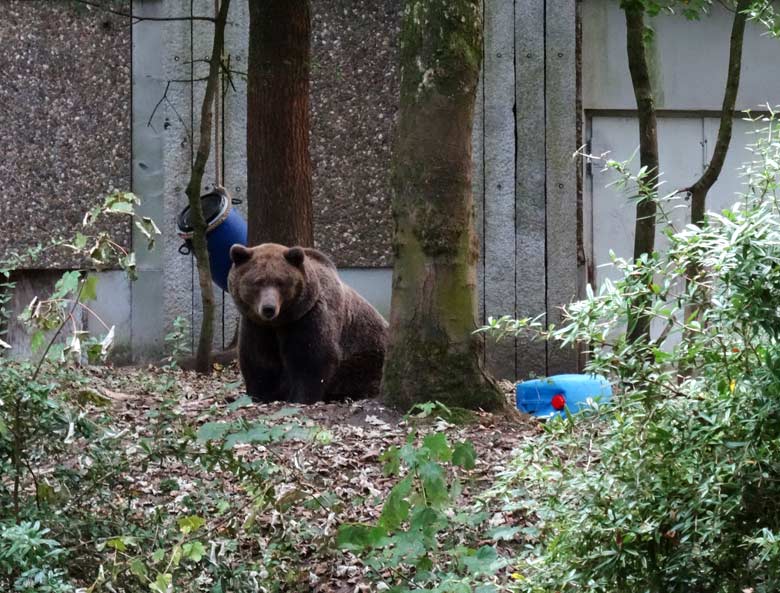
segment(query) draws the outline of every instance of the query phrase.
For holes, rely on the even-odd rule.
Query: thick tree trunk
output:
[[[724,164],[731,140],[733,123],[733,115],[740,82],[743,42],[747,16],[746,12],[752,0],[738,0],[731,33],[728,71],[721,113],[718,135],[711,159],[704,173],[689,189],[691,196],[691,220],[695,225],[703,222],[706,209],[706,198],[709,191],[717,180]]]
[[[481,362],[481,341],[472,334],[476,326],[476,267],[478,248],[475,234],[471,180],[471,130],[481,58],[482,26],[479,0],[406,0],[401,35],[401,102],[393,165],[394,269],[389,346],[384,369],[382,389],[386,402],[404,411],[419,402],[438,400],[446,404],[470,408],[497,409],[505,402],[491,379],[485,374]]]
[[[311,168],[309,148],[310,9],[308,0],[249,0],[250,16],[247,98],[248,238],[250,245],[273,242],[289,245],[313,246],[313,235],[311,192]]]
[[[626,17],[627,35],[627,49],[629,68],[638,111],[640,149],[640,166],[646,170],[646,176],[639,193],[636,209],[634,259],[639,260],[643,254],[650,254],[654,250],[655,242],[657,207],[656,199],[659,170],[659,158],[656,114],[654,96],[650,75],[645,37],[644,10],[642,2],[638,0],[626,0],[622,5]],[[650,318],[642,313],[629,320],[628,337],[633,341],[642,337],[649,338],[650,332]],[[647,283],[652,282],[652,278],[648,278]]]
[[[190,208],[190,219],[193,230],[192,245],[197,264],[199,283],[201,294],[203,314],[199,336],[195,367],[198,372],[207,373],[211,371],[211,356],[214,328],[215,301],[206,240],[206,231],[207,227],[200,200],[202,181],[210,152],[214,103],[218,88],[225,29],[230,0],[222,0],[214,28],[213,46],[209,64],[209,71],[201,111],[198,146],[186,192]]]

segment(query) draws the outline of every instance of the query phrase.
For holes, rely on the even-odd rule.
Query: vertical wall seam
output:
[[[514,230],[514,247],[513,260],[514,294],[513,313],[515,318],[519,318],[518,290],[518,261],[517,257],[518,247],[518,161],[519,147],[518,124],[518,99],[517,95],[518,83],[517,25],[517,0],[513,4],[513,34],[512,38],[513,44],[512,58],[513,62],[513,119],[514,141],[514,218],[513,222]],[[514,336],[514,375],[516,379],[519,374],[519,359],[518,344],[519,338]]]
[[[194,0],[190,0],[190,53],[189,57],[190,65],[190,147],[190,173],[194,164],[194,133],[195,135],[194,120],[194,22],[192,18],[194,15]],[[194,255],[190,255],[191,273],[191,325],[190,323],[191,346],[193,353],[195,350],[195,264]]]
[[[549,284],[548,206],[548,125],[547,110],[548,106],[547,95],[547,22],[548,18],[547,9],[547,0],[543,4],[543,41],[542,56],[543,64],[542,73],[543,102],[544,136],[543,140],[544,164],[544,235],[544,302],[545,326],[549,324],[550,313]],[[545,340],[544,344],[545,356],[545,375],[549,375],[549,341]]]
[[[482,25],[483,29],[482,42],[482,86],[481,90],[482,96],[480,117],[482,121],[481,130],[482,138],[480,144],[482,167],[482,193],[481,191],[482,211],[481,254],[483,262],[482,271],[481,319],[484,324],[487,320],[486,313],[487,278],[485,256],[487,249],[486,221],[487,199],[486,152],[486,145],[485,141],[486,135],[486,108],[485,101],[486,95],[485,90],[486,84],[486,53],[485,49],[486,45],[485,35],[486,13],[485,3],[491,0],[482,0],[481,4],[482,12]],[[483,347],[483,363],[486,362],[486,353]]]
[[[129,179],[131,191],[135,191],[134,182],[134,158],[135,154],[134,135],[134,98],[135,93],[134,80],[134,65],[133,61],[134,47],[134,35],[135,27],[130,27],[130,48],[129,52],[130,92],[129,126],[130,132],[130,161],[129,168],[130,172]],[[134,285],[131,281],[129,284],[129,312],[130,322],[128,330],[129,335],[130,355],[129,353],[130,360],[135,360],[134,335],[134,310],[133,305]],[[129,13],[131,17],[130,21],[134,22],[133,16],[134,12],[134,0],[129,0]],[[133,228],[131,225],[130,246],[134,250],[134,234]]]
[[[226,111],[227,103],[225,100],[227,89],[224,73],[220,63],[219,76],[219,92],[214,99],[220,103],[220,119],[217,123],[220,129],[219,153],[214,157],[220,161],[219,170],[221,174],[221,179],[217,179],[217,183],[226,188],[228,187],[225,163],[225,124],[227,117]],[[226,347],[225,332],[225,322],[226,306],[225,291],[221,290],[221,347],[224,351]],[[220,50],[220,59],[225,60],[225,54],[226,38],[224,38],[222,47]],[[227,62],[227,67],[230,68],[230,61],[228,57]],[[229,13],[227,17],[229,22]]]

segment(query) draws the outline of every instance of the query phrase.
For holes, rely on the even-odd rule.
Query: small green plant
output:
[[[177,316],[172,323],[172,329],[164,338],[168,352],[169,352],[168,359],[170,366],[175,366],[177,360],[186,355],[191,353],[191,329],[189,321],[184,316]]]
[[[457,509],[462,487],[455,470],[470,470],[475,467],[476,453],[471,443],[466,441],[451,445],[444,433],[433,433],[423,437],[420,446],[415,446],[416,434],[412,433],[402,447],[392,447],[383,454],[385,475],[396,475],[400,478],[384,502],[380,518],[376,524],[345,524],[340,527],[337,542],[342,549],[355,553],[374,574],[374,582],[395,593],[407,593],[413,591],[461,592],[472,591],[487,593],[496,591],[493,575],[505,565],[494,547],[489,545],[476,546],[487,516]]]

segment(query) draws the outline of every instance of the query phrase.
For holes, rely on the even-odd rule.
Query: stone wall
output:
[[[0,73],[0,217],[7,232],[0,233],[0,259],[13,250],[22,250],[55,236],[71,237],[80,224],[84,213],[113,188],[126,189],[130,187],[130,94],[131,30],[126,19],[67,0],[3,0],[0,24]],[[64,254],[54,254],[34,264],[36,268],[64,268],[78,264]],[[119,244],[130,245],[130,228],[124,219],[118,219],[111,231]],[[129,10],[129,0],[116,0],[108,3],[117,10]]]
[[[359,267],[389,266],[391,233],[389,169],[393,128],[399,100],[398,45],[400,0],[317,0],[312,2],[313,15],[312,24],[311,137],[310,141],[313,166],[313,197],[315,217],[315,239],[318,247],[331,254],[340,266]]]

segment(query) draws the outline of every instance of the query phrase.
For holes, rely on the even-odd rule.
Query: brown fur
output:
[[[378,393],[387,338],[387,323],[367,301],[340,280],[334,265],[325,255],[314,249],[265,244],[252,248],[234,245],[231,250],[232,267],[229,276],[229,290],[241,315],[238,347],[240,368],[249,394],[255,401],[265,402],[279,400],[302,403],[336,399],[370,397]]]

